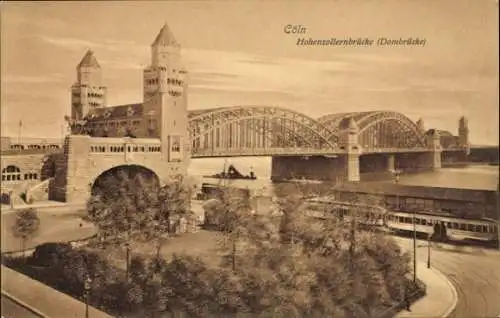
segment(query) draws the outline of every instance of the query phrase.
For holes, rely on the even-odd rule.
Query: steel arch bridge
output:
[[[369,112],[360,112],[350,113],[332,114],[320,117],[318,121],[329,129],[332,133],[331,138],[338,138],[342,130],[346,128],[350,119],[354,119],[359,129],[358,138],[358,143],[364,150],[364,152],[377,152],[377,149],[401,149],[401,151],[408,151],[416,149],[426,148],[425,131],[419,131],[418,125],[401,113],[390,111],[371,111]]]
[[[426,146],[424,132],[419,131],[417,125],[403,114],[389,111],[381,111],[333,114],[314,119],[302,113],[279,107],[269,106],[232,106],[212,109],[189,111],[189,129],[192,157],[266,156],[279,155],[328,155],[345,153],[342,143],[342,130],[346,127],[352,117],[359,128],[358,143],[365,153],[390,152],[419,152],[429,150]]]

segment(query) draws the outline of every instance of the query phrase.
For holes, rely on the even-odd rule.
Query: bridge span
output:
[[[245,156],[272,156],[272,180],[303,178],[319,180],[334,180],[359,181],[362,173],[410,170],[437,169],[441,167],[442,156],[446,160],[463,160],[469,151],[468,130],[459,130],[459,136],[433,129],[425,130],[422,120],[414,122],[402,114],[390,111],[379,111],[333,114],[314,119],[304,114],[279,107],[269,106],[235,106],[191,111],[187,115],[187,139],[176,139],[175,145],[169,135],[158,138],[126,136],[105,137],[96,135],[91,131],[84,134],[68,135],[63,143],[52,140],[27,140],[2,137],[2,180],[4,184],[13,185],[17,192],[32,193],[31,189],[41,188],[53,199],[61,201],[82,201],[88,196],[95,181],[105,172],[120,167],[127,169],[134,167],[144,172],[152,173],[162,180],[164,175],[186,174],[186,158],[228,157]],[[52,177],[43,188],[37,184]],[[463,118],[459,125],[463,126]]]

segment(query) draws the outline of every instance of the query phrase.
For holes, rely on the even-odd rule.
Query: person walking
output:
[[[405,289],[404,298],[405,309],[409,312],[411,312],[411,308],[410,293],[410,282],[409,280]]]

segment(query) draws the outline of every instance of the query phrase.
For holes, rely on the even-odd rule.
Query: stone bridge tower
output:
[[[458,136],[459,146],[464,149],[466,155],[468,156],[470,153],[469,131],[468,125],[468,121],[466,117],[462,116],[459,120]]]
[[[143,115],[147,123],[149,137],[160,138],[162,150],[163,159],[172,162],[182,162],[189,159],[188,113],[187,108],[187,72],[181,63],[181,48],[166,22],[151,45],[151,65],[144,70],[143,85]]]
[[[180,48],[168,26],[165,23],[151,46],[151,65],[144,70],[144,100],[140,110],[135,118],[126,111],[125,118],[118,118],[123,123],[140,123],[147,126],[145,135],[138,138],[132,136],[122,137],[92,137],[88,135],[70,135],[66,137],[62,153],[57,157],[54,181],[49,191],[52,200],[79,203],[87,200],[101,177],[111,172],[123,169],[143,173],[156,178],[161,183],[167,182],[173,177],[186,176],[190,155],[188,130],[187,94],[186,71],[181,63]],[[100,66],[90,50],[79,65],[78,82],[74,87],[76,105],[81,107],[76,107],[73,113],[76,118],[85,112],[85,107],[90,109],[104,106],[104,95],[94,95],[102,93],[100,83]],[[117,107],[106,107],[111,111]],[[84,101],[85,96],[92,97]],[[76,99],[76,95],[80,95],[80,99]]]
[[[71,119],[76,120],[82,120],[92,109],[104,107],[106,106],[106,88],[102,83],[102,71],[100,66],[92,51],[88,50],[77,67],[77,79],[75,84],[71,88]]]
[[[345,147],[346,153],[346,174],[347,172],[346,181],[360,181],[360,163],[359,158],[361,154],[361,150],[359,144],[358,145],[359,128],[353,117],[350,117],[347,126],[343,131],[343,147]]]

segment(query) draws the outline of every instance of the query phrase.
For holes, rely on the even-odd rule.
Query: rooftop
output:
[[[114,119],[130,117],[135,117],[142,116],[143,112],[143,103],[131,103],[133,104],[128,104],[106,107],[97,108],[93,109],[91,113],[87,116],[89,121],[111,120]]]
[[[165,23],[152,44],[152,46],[179,46],[178,42],[176,41],[174,36],[172,32],[167,23]]]
[[[335,187],[335,190],[346,192],[355,192],[373,194],[397,195],[403,197],[438,199],[458,201],[469,202],[477,202],[481,203],[489,201],[491,196],[495,194],[495,191],[489,190],[480,190],[436,187],[413,186],[389,183],[346,183]]]
[[[78,65],[78,68],[85,67],[101,68],[100,67],[100,66],[96,59],[92,50],[88,50],[84,56],[81,61]]]

